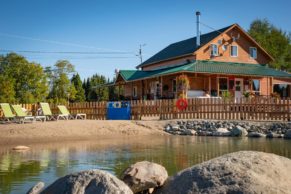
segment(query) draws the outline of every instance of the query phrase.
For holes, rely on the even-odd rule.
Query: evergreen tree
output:
[[[274,25],[270,24],[268,20],[264,19],[262,20],[256,20],[252,22],[250,26],[249,33],[262,47],[266,49],[266,50],[270,55],[274,57],[275,61],[270,64],[271,66],[272,67],[280,69],[285,70],[291,71],[291,38],[290,33],[288,34],[280,29],[276,28]]]
[[[76,92],[74,101],[77,102],[82,102],[86,100],[85,97],[85,91],[82,85],[82,82],[78,73],[75,76],[74,74],[71,80],[71,82],[75,88]]]

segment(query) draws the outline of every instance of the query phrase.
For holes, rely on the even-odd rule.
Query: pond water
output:
[[[162,164],[167,169],[169,174],[172,175],[180,170],[224,154],[241,150],[255,150],[273,153],[291,158],[291,141],[280,139],[270,139],[230,138],[208,137],[182,137],[172,136],[170,137],[146,137],[141,139],[135,138],[131,138],[119,140],[111,140],[83,142],[72,142],[31,145],[31,149],[25,152],[17,152],[13,151],[9,148],[0,148],[0,193],[4,194],[9,193],[24,193],[38,181],[43,181],[48,185],[58,178],[70,173],[82,170],[91,169],[102,169],[118,176],[127,167],[131,164],[137,161],[147,160]]]

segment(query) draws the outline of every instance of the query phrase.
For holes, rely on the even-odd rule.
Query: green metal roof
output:
[[[258,64],[238,63],[230,62],[203,61],[200,61],[196,60],[198,61],[193,61],[185,64],[168,67],[161,69],[145,71],[139,70],[121,70],[119,73],[125,81],[131,81],[156,77],[182,72],[197,73],[211,73],[218,74],[239,75],[258,76],[281,77],[291,78],[291,74],[286,72],[270,68],[266,65]]]
[[[201,43],[200,47],[196,46],[196,37],[195,37],[181,41],[171,44],[141,64],[137,67],[141,67],[157,62],[173,58],[190,54],[194,53],[197,50],[202,46],[206,44],[219,35],[223,32],[225,31],[233,25],[231,25],[218,30],[217,30],[201,35],[200,40],[201,38]]]

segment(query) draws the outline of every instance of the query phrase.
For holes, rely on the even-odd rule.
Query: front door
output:
[[[235,97],[236,99],[240,99],[243,95],[243,79],[241,78],[235,78]]]

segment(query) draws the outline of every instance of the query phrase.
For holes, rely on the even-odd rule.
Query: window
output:
[[[257,59],[257,48],[255,47],[250,47],[250,51],[249,49],[250,54],[250,58]]]
[[[252,90],[256,95],[260,95],[260,80],[258,80],[254,79],[253,81],[252,79]]]
[[[137,97],[137,86],[134,86],[133,89],[133,97]]]
[[[291,85],[283,84],[274,84],[273,87],[273,92],[279,94],[281,98],[287,97],[291,97],[291,88],[290,90]]]
[[[173,80],[172,81],[172,91],[175,92],[177,91],[177,83],[175,79]]]
[[[231,46],[231,57],[237,57],[238,55],[238,47],[236,46]]]
[[[218,56],[218,46],[215,44],[211,44],[211,56]]]
[[[228,78],[219,78],[219,83],[218,81],[219,85],[219,95],[221,96],[223,92],[229,91],[228,90]]]

